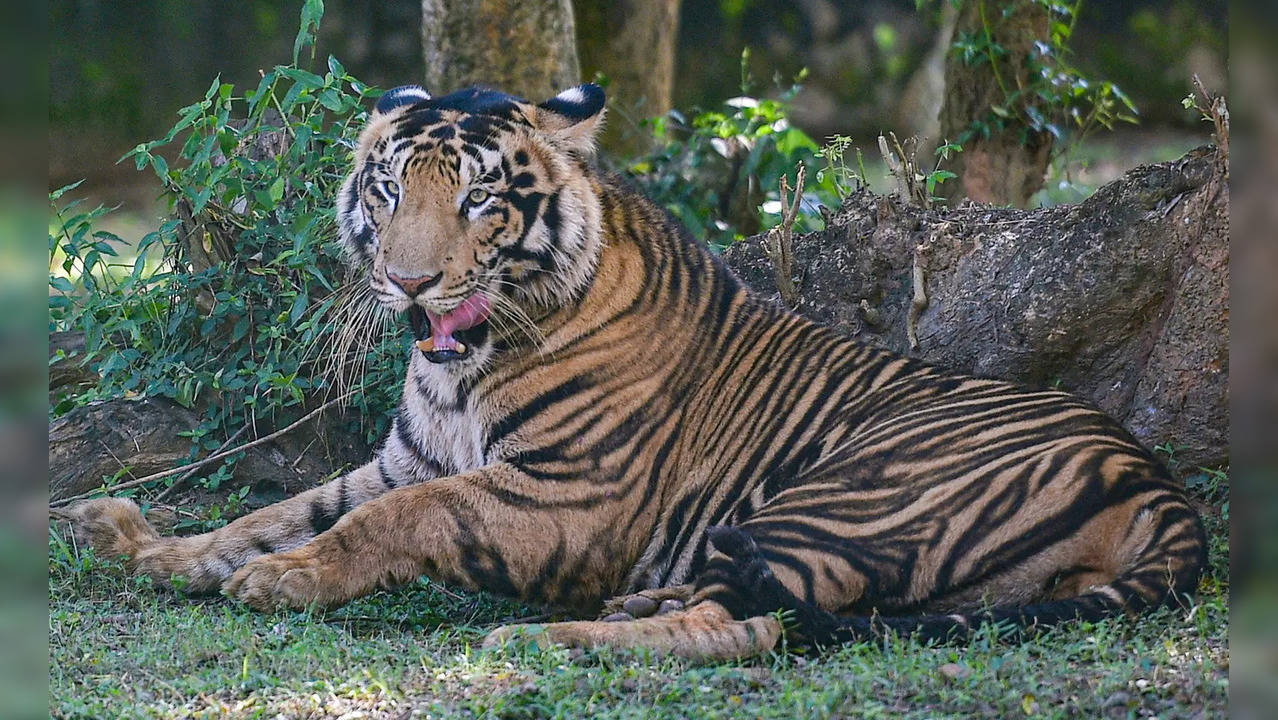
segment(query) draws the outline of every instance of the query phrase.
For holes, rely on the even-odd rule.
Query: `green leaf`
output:
[[[300,293],[294,301],[289,312],[289,319],[290,323],[295,324],[299,322],[309,305],[309,299],[306,294]]]
[[[330,55],[328,58],[327,66],[335,78],[344,78],[347,74],[343,65],[334,56]]]
[[[61,187],[50,193],[49,197],[51,201],[60,199],[65,193],[75,189],[86,181],[82,179],[75,182]]]
[[[791,127],[784,131],[776,142],[776,150],[787,157],[801,149],[809,150],[815,153],[820,149],[816,142],[805,133],[797,128]]]
[[[279,203],[283,197],[285,186],[285,180],[283,177],[279,177],[271,184],[268,190],[268,196],[273,204]]]
[[[300,85],[305,89],[312,90],[323,88],[325,85],[323,78],[313,73],[297,68],[281,68],[280,73],[289,79]]]
[[[151,165],[157,176],[163,179],[167,179],[168,171],[168,167],[167,162],[163,156],[159,155],[150,155],[150,161]]]
[[[299,61],[300,54],[303,47],[308,46],[314,47],[315,38],[319,23],[324,13],[324,6],[322,0],[305,0],[302,7],[300,28],[294,42],[293,51],[293,64],[296,65]]]
[[[325,108],[334,112],[341,112],[343,109],[342,99],[338,92],[332,88],[325,88],[319,95],[319,104],[324,106]]]
[[[197,191],[192,197],[193,212],[198,213],[202,211],[211,197],[212,188],[204,187]]]

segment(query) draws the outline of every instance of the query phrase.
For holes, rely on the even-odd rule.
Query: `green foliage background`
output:
[[[51,193],[49,330],[83,330],[86,350],[80,361],[102,376],[96,386],[57,399],[50,410],[55,417],[81,404],[104,398],[135,395],[167,397],[203,413],[203,422],[192,435],[192,456],[211,449],[246,423],[280,428],[326,397],[343,371],[360,372],[350,404],[364,419],[370,441],[381,435],[398,394],[405,363],[406,337],[393,331],[359,340],[343,358],[330,355],[343,323],[355,309],[360,283],[352,282],[335,240],[334,199],[349,164],[355,136],[377,91],[349,75],[338,60],[330,57],[322,74],[302,67],[315,64],[300,57],[313,43],[323,4],[306,2],[292,62],[266,71],[255,89],[239,89],[215,79],[201,100],[180,110],[178,122],[163,138],[138,145],[122,159],[160,178],[169,207],[194,219],[185,225],[174,215],[132,247],[97,226],[109,208],[82,209],[79,201],[65,201],[74,185]],[[176,145],[181,162],[171,167],[159,150]],[[274,157],[252,150],[263,142],[283,145]],[[197,258],[210,253],[221,260],[206,268]],[[226,476],[225,466],[205,482]]]

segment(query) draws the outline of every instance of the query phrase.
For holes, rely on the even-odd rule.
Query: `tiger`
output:
[[[482,86],[435,96],[416,84],[385,92],[370,112],[336,203],[340,241],[378,303],[413,329],[402,397],[373,460],[343,476],[197,536],[161,537],[127,498],[97,498],[72,507],[73,528],[102,553],[124,558],[128,571],[195,593],[222,593],[257,610],[339,606],[361,596],[427,578],[449,586],[499,594],[554,610],[556,622],[503,625],[486,635],[487,647],[529,637],[573,647],[631,649],[710,661],[907,635],[935,642],[966,638],[986,624],[1020,633],[1065,622],[1136,613],[1184,601],[1195,592],[1206,562],[1204,527],[1182,484],[1116,421],[1077,396],[954,372],[868,344],[807,319],[747,289],[713,251],[596,157],[595,141],[605,114],[605,91],[587,82],[537,104]]]

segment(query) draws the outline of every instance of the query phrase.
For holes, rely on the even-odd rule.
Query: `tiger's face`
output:
[[[353,169],[340,191],[338,214],[342,237],[352,261],[367,270],[367,281],[380,304],[397,312],[408,312],[426,358],[438,364],[470,359],[489,342],[490,320],[499,326],[503,311],[515,315],[530,307],[552,308],[569,300],[589,283],[599,251],[600,210],[586,163],[603,115],[603,91],[587,83],[536,105],[494,91],[472,88],[436,98],[417,86],[400,87],[383,95],[360,137]]]

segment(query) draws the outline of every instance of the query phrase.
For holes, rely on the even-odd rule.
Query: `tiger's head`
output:
[[[485,88],[470,88],[435,98],[419,86],[399,87],[382,95],[359,139],[353,168],[340,190],[338,209],[339,230],[352,262],[363,269],[378,303],[397,312],[408,312],[426,356],[433,363],[451,363],[489,353],[490,323],[499,328],[516,324],[529,308],[554,308],[576,297],[592,279],[600,248],[600,207],[587,163],[603,118],[604,92],[594,84],[582,84],[537,105]]]

